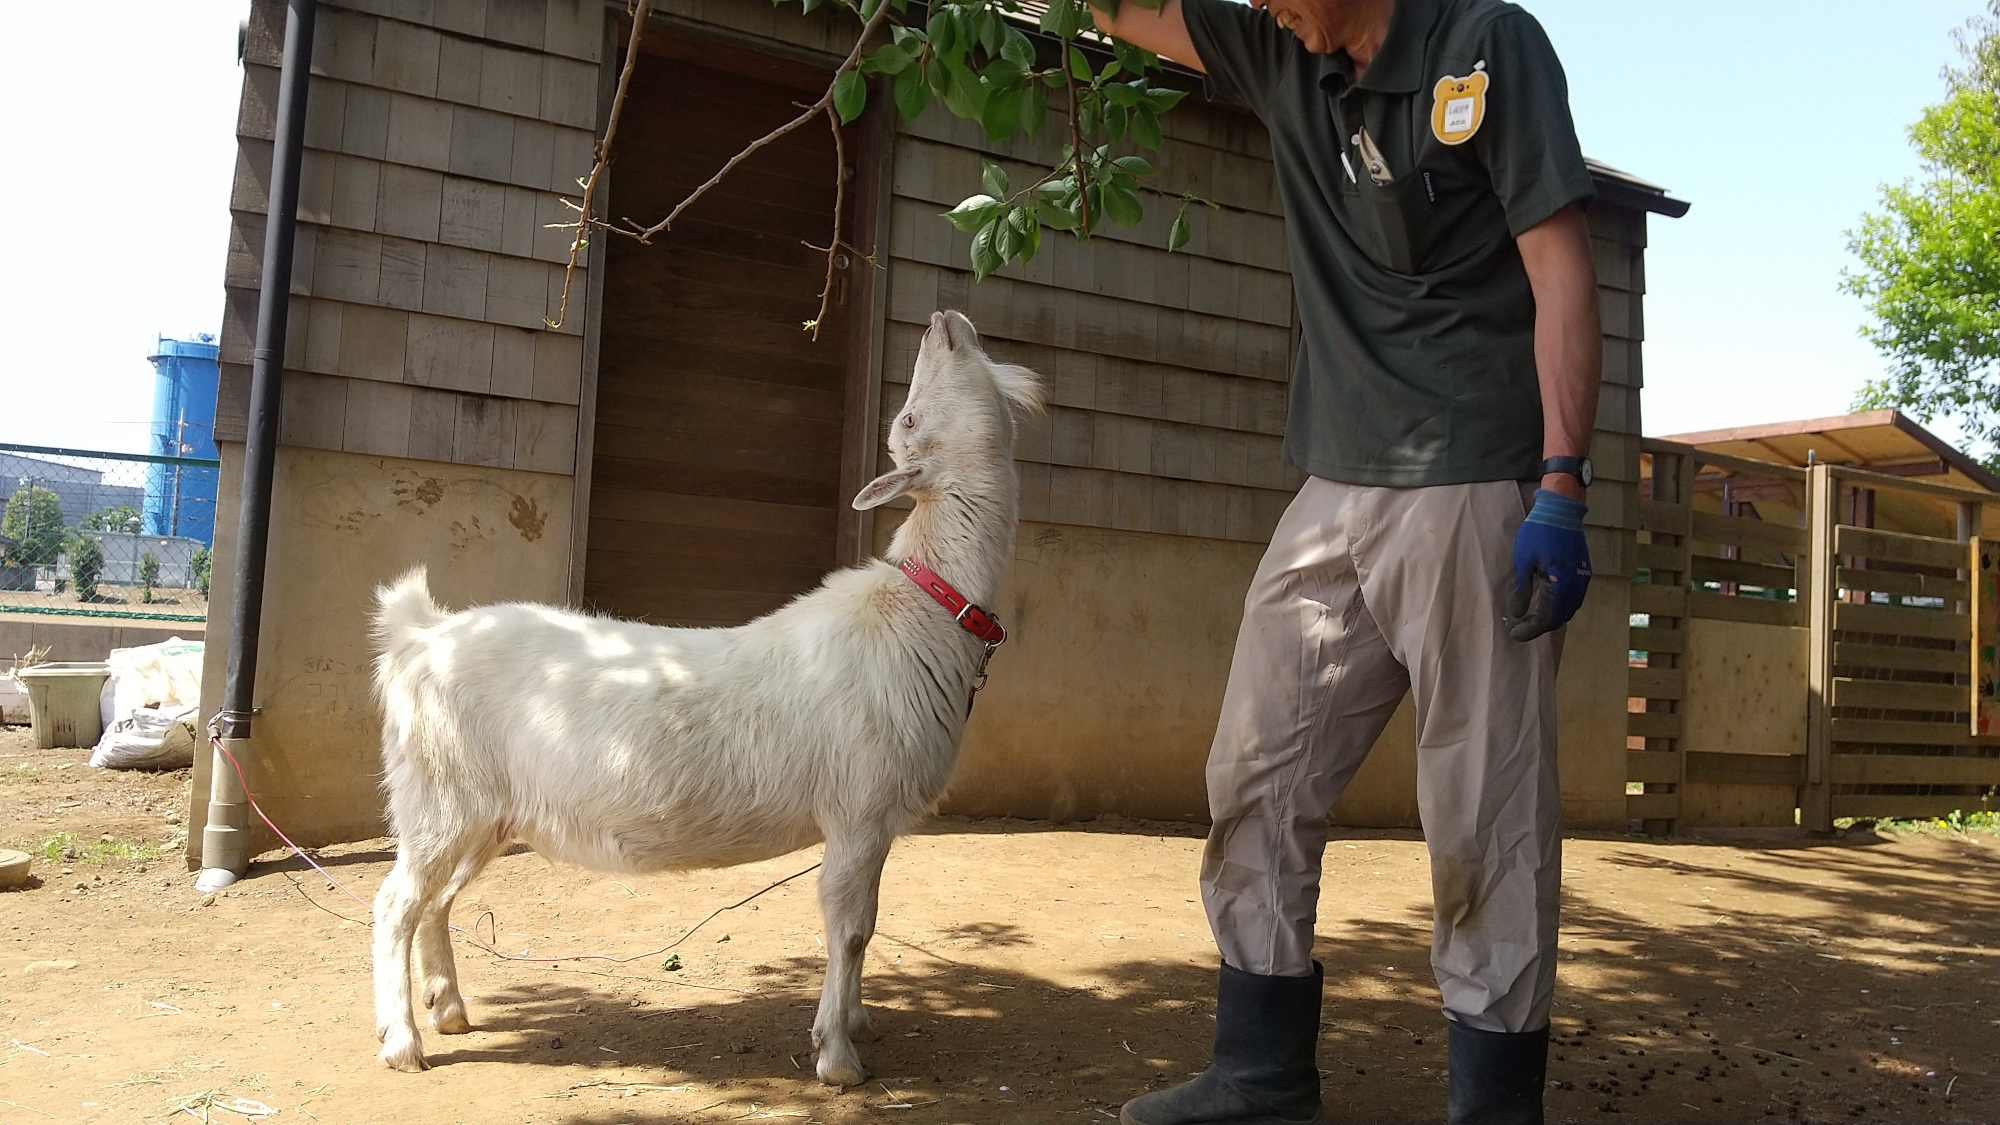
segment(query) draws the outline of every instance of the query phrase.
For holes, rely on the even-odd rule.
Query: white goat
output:
[[[446,928],[453,898],[510,840],[521,839],[545,856],[605,871],[634,872],[727,866],[775,857],[824,839],[819,891],[829,962],[813,1032],[820,1080],[847,1087],[867,1078],[852,1037],[869,1029],[859,990],[862,958],[875,927],[880,877],[889,846],[934,804],[952,773],[984,645],[893,563],[877,560],[829,575],[817,589],[747,626],[718,629],[667,629],[529,604],[492,605],[447,615],[431,601],[423,568],[376,592],[377,691],[384,710],[384,779],[399,857],[375,900],[374,974],[381,1059],[400,1071],[426,1068],[409,995],[413,943],[433,1028],[446,1034],[470,1031]],[[1010,409],[1040,410],[1042,388],[1032,371],[990,361],[963,314],[935,313],[921,344],[905,406],[890,427],[888,446],[898,468],[869,483],[852,502],[866,510],[908,493],[916,506],[892,538],[891,558],[921,560],[976,604],[996,597],[1016,538],[1017,504]]]

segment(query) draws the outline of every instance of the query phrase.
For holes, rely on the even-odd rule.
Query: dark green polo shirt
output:
[[[1293,379],[1284,457],[1311,475],[1358,485],[1414,486],[1535,477],[1541,459],[1543,426],[1533,346],[1534,300],[1513,238],[1594,191],[1569,114],[1565,77],[1543,30],[1527,12],[1501,0],[1397,0],[1388,36],[1358,82],[1346,52],[1315,56],[1264,12],[1227,0],[1182,0],[1186,24],[1215,91],[1245,101],[1269,128],[1286,216],[1302,343]]]

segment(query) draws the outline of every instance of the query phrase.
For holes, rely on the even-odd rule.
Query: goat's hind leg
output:
[[[861,975],[865,949],[875,930],[881,873],[893,837],[872,827],[857,835],[829,834],[818,889],[828,952],[828,966],[812,1037],[818,1052],[816,1071],[822,1082],[843,1087],[861,1084],[868,1077],[852,1039],[869,1031],[869,1021],[861,1000]]]
[[[398,859],[376,895],[373,952],[377,1034],[383,1045],[380,1058],[393,1069],[413,1072],[428,1069],[413,1018],[410,978],[412,943],[421,913],[436,897],[450,875],[453,856],[435,842],[405,837],[399,844]]]
[[[450,911],[456,897],[498,852],[500,845],[483,834],[464,850],[443,889],[420,910],[416,926],[414,952],[425,1006],[431,1010],[430,1025],[442,1034],[462,1034],[472,1029],[457,978],[449,930]]]

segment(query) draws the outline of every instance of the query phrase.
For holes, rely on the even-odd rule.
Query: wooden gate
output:
[[[1802,468],[1716,454],[1675,443],[1647,440],[1648,474],[1642,485],[1640,576],[1633,588],[1628,730],[1628,816],[1658,833],[1680,826],[1774,823],[1774,811],[1810,830],[1827,831],[1841,817],[1912,817],[1991,808],[2000,778],[2000,739],[1979,732],[2000,722],[1994,667],[2000,552],[1977,539],[1984,508],[2000,496],[1825,463]],[[1876,499],[1884,491],[1917,500],[1943,535],[1875,528]],[[1976,607],[1973,581],[1985,555],[1984,600]],[[1739,797],[1763,793],[1761,811]]]

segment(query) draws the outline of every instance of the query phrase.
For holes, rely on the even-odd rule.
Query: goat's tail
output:
[[[428,589],[427,568],[418,564],[390,585],[378,587],[375,592],[377,605],[373,620],[373,636],[378,650],[387,660],[392,660],[417,631],[431,627],[444,619],[446,614],[433,600]]]

